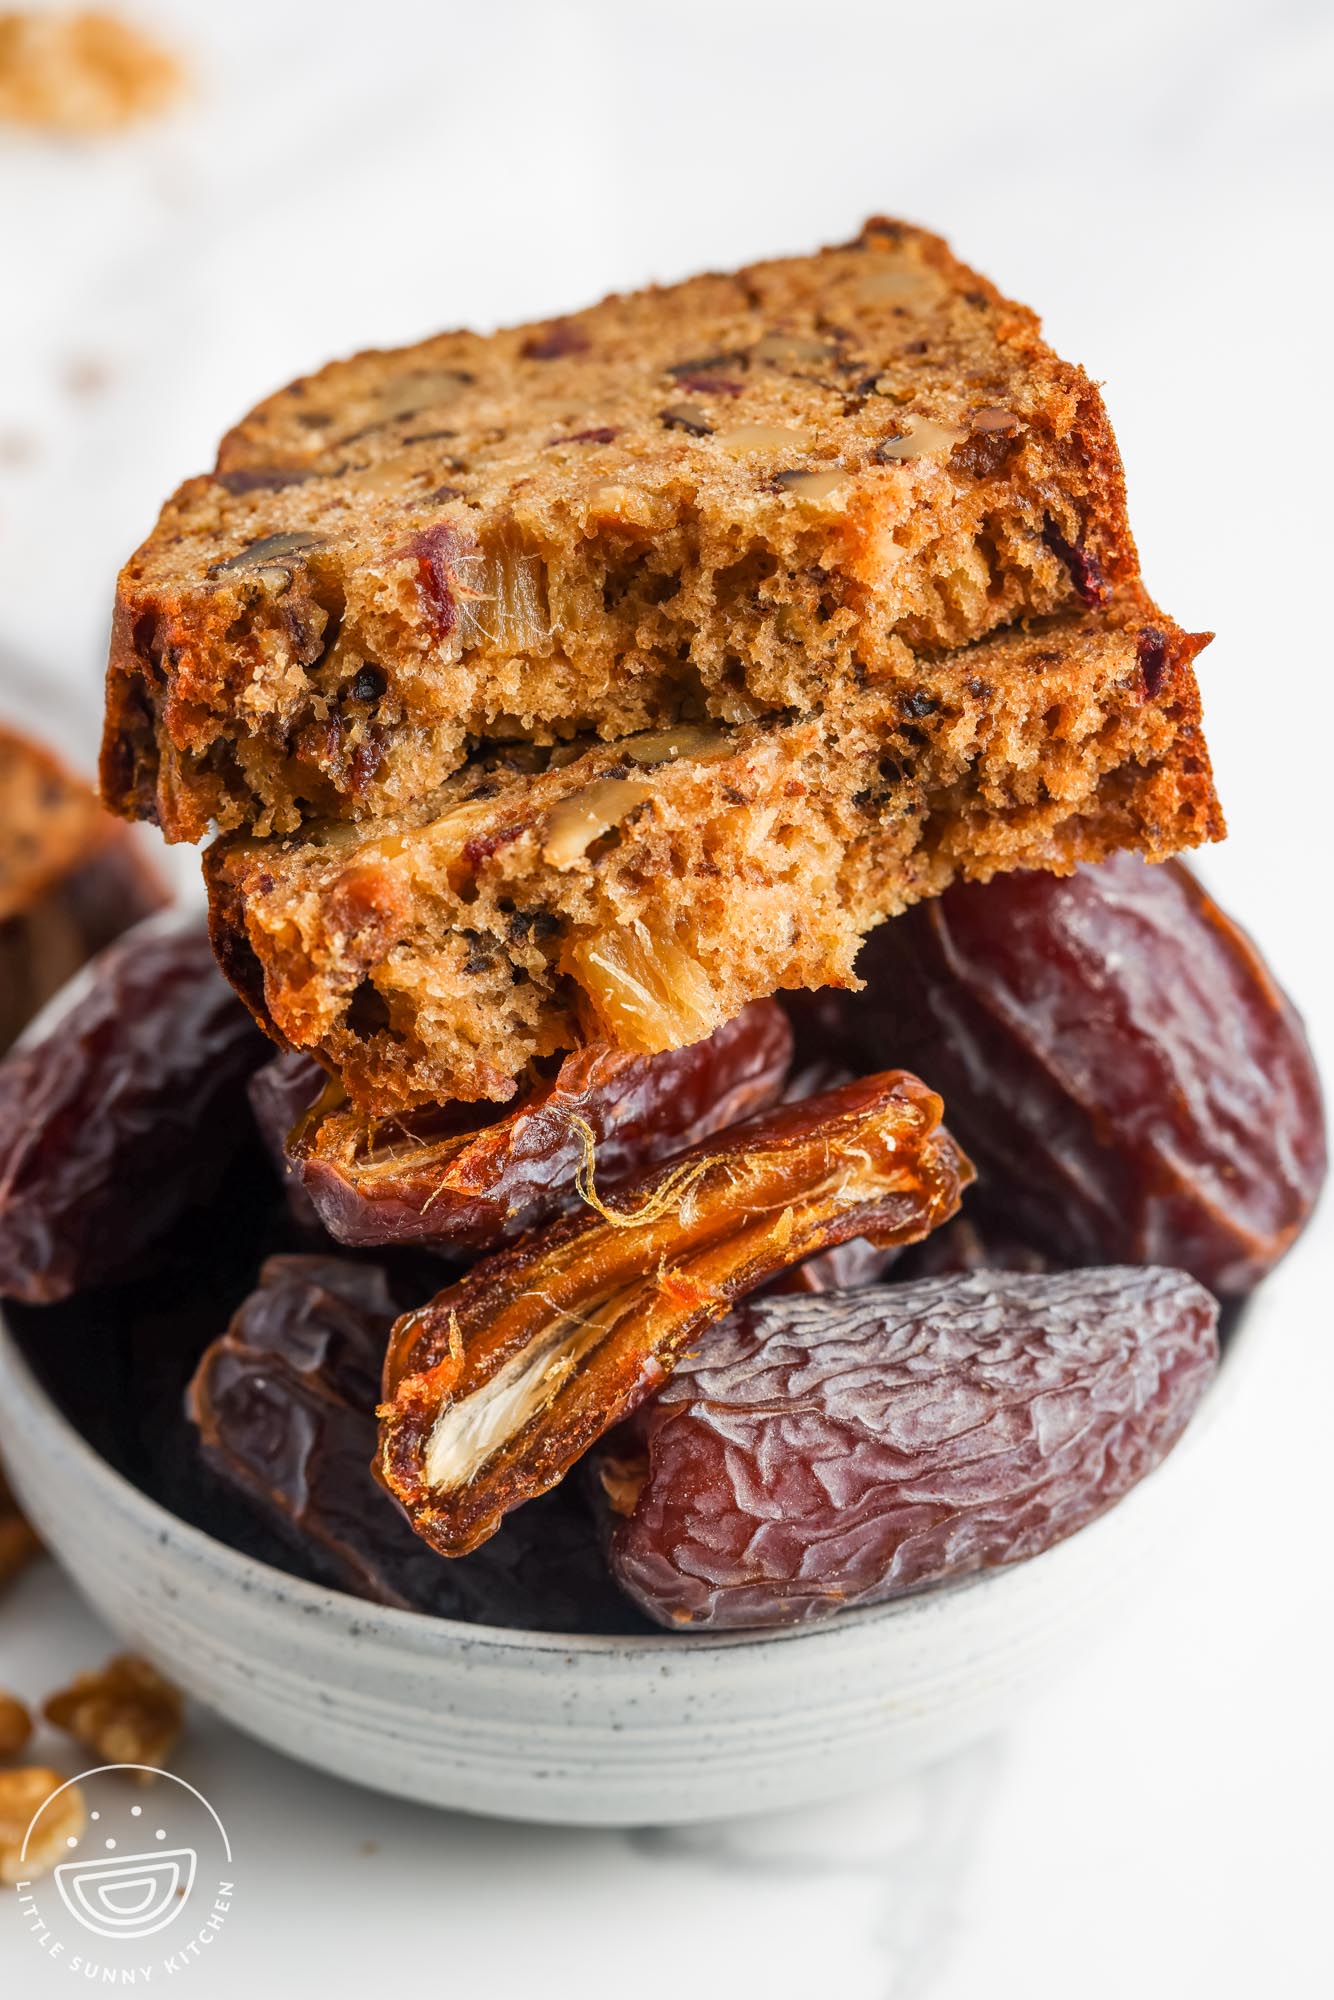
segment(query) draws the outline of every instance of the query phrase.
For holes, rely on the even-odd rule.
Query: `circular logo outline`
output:
[[[141,1855],[124,1855],[117,1864],[61,1862],[52,1871],[56,1890],[67,1913],[90,1934],[131,1943],[163,1931],[185,1911],[195,1884],[197,1852],[194,1848],[160,1849]],[[171,1902],[164,1915],[140,1929],[113,1921],[104,1927],[85,1904],[81,1893],[67,1891],[63,1876],[72,1869],[85,1875],[97,1869],[105,1875],[130,1868],[137,1862],[153,1864],[155,1869],[168,1860],[175,1864]],[[104,1774],[132,1771],[167,1780],[188,1792],[207,1812],[217,1830],[228,1867],[234,1860],[227,1830],[211,1801],[195,1786],[175,1773],[139,1763],[107,1763],[78,1773],[65,1780],[38,1805],[26,1828],[19,1858],[21,1866],[27,1859],[29,1842],[43,1814],[65,1790]],[[181,1865],[188,1856],[189,1867],[183,1896],[178,1896]],[[156,1901],[150,1901],[149,1914],[156,1913]]]

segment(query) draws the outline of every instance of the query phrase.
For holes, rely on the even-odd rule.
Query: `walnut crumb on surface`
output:
[[[0,1465],[0,1593],[41,1549],[41,1544],[35,1532],[19,1509]]]
[[[0,121],[59,135],[80,136],[115,131],[162,112],[181,93],[184,77],[178,61],[137,27],[99,10],[56,15],[32,10],[0,11]]]
[[[43,1705],[43,1714],[48,1721],[109,1762],[161,1767],[178,1739],[183,1724],[183,1700],[179,1692],[149,1662],[133,1655],[116,1655],[101,1668],[77,1676],[67,1687],[50,1695]]]
[[[77,1785],[66,1785],[62,1773],[47,1767],[34,1766],[0,1772],[0,1883],[11,1888],[21,1880],[29,1881],[49,1871],[86,1824],[86,1809]],[[35,1813],[57,1792],[61,1795],[43,1815],[24,1851],[24,1842]]]

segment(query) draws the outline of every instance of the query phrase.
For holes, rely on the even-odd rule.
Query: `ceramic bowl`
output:
[[[198,1531],[140,1492],[89,1445],[44,1389],[0,1316],[0,1450],[14,1489],[45,1542],[113,1630],[197,1698],[261,1741],[341,1777],[430,1804],[520,1820],[609,1825],[676,1823],[827,1799],[930,1763],[990,1731],[1114,1625],[1168,1550],[1190,1546],[1192,1463],[1210,1445],[1273,1307],[1263,1292],[1230,1337],[1223,1366],[1183,1440],[1163,1465],[1105,1517],[1034,1561],[877,1607],[839,1613],[822,1626],[772,1634],[565,1637],[496,1628],[386,1609],[288,1575]],[[22,1038],[39,1040],[86,989],[87,969],[56,996]],[[179,908],[147,920],[145,931],[198,920]]]
[[[1231,1395],[1270,1308],[1264,1299],[1232,1337],[1223,1367],[1185,1438],[1162,1467],[1101,1520],[1032,1562],[879,1607],[840,1613],[823,1626],[778,1634],[563,1637],[479,1626],[378,1607],[288,1576],[183,1523],[135,1488],[90,1447],[44,1392],[9,1331],[0,1323],[0,1448],[23,1506],[70,1576],[120,1637],[232,1723],[278,1749],[342,1777],[431,1804],[523,1820],[609,1825],[676,1823],[833,1797],[941,1758],[992,1729],[1118,1620],[1167,1545],[1189,1545],[1193,1464],[1217,1437],[1219,1408]]]

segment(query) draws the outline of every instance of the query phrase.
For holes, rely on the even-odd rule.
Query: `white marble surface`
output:
[[[1179,618],[1219,632],[1204,665],[1208,723],[1233,836],[1205,873],[1271,952],[1333,1057],[1327,807],[1332,682],[1323,608],[1334,439],[1328,378],[1333,23],[1316,4],[937,5],[671,4],[328,5],[179,0],[147,9],[194,62],[197,92],[188,114],[135,140],[77,149],[0,138],[0,704],[47,720],[76,752],[91,749],[111,577],[167,490],[259,393],[338,349],[572,307],[605,288],[839,237],[876,207],[930,222],[1017,295],[1043,303],[1052,338],[1106,381],[1148,580]],[[1334,1399],[1334,1262],[1327,1214],[1279,1279],[1286,1304],[1229,1439],[1200,1474],[1198,1547],[1097,1658],[1003,1738],[903,1788],[818,1811],[693,1831],[617,1835],[521,1830],[431,1815],[314,1777],[199,1718],[181,1769],[220,1804],[237,1844],[238,1901],[217,1958],[188,1974],[194,1994],[354,1995],[403,1980],[422,1990],[698,1993],[888,2000],[1122,2000],[1127,1992],[1316,1995],[1334,1982],[1326,1893],[1331,1786],[1328,1434]],[[51,1569],[39,1568],[0,1607],[0,1681],[36,1695],[109,1643]],[[0,1901],[0,1993],[68,1990]]]

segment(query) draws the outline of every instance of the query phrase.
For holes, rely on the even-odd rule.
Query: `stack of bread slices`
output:
[[[1018,868],[1063,871],[1127,848],[1155,859],[1221,835],[1192,662],[1203,643],[1160,612],[1141,585],[1116,446],[1096,387],[1043,343],[1037,321],[922,231],[879,218],[842,247],[615,298],[570,317],[481,336],[463,332],[334,364],[269,398],[224,439],[214,472],[182,486],[120,580],[109,680],[102,791],[121,815],[156,820],[169,840],[203,839],[215,945],[223,967],[275,1041],[314,1054],[368,1118],[450,1100],[509,1100],[542,1059],[591,1041],[649,1054],[697,1042],[752,1000],[788,988],[856,985],[858,948],[870,929],[951,882]]]

